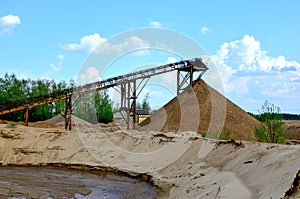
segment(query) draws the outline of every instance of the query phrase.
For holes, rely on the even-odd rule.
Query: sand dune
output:
[[[146,175],[151,182],[160,189],[160,198],[272,198],[282,198],[291,187],[300,165],[300,147],[296,145],[290,146],[284,145],[253,143],[248,142],[238,143],[231,142],[225,143],[204,139],[198,134],[192,132],[168,133],[149,131],[144,132],[113,130],[111,126],[100,127],[100,125],[87,128],[76,127],[71,131],[66,131],[61,128],[43,128],[19,126],[13,129],[7,128],[5,124],[0,124],[0,161],[2,165],[15,164],[20,165],[24,164],[45,165],[54,163],[84,165],[111,169],[125,172],[133,176]],[[203,158],[199,158],[199,152],[205,143],[214,145],[213,150]]]

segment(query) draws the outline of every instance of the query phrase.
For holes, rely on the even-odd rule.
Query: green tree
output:
[[[14,74],[10,75],[6,73],[4,79],[1,78],[0,83],[0,96],[1,104],[4,105],[9,104],[13,105],[16,101],[24,99],[28,97],[29,90],[28,87],[28,81],[24,80],[18,80]],[[19,111],[9,114],[1,116],[2,119],[19,121],[22,120],[23,116],[23,111]]]
[[[113,118],[112,104],[108,94],[107,91],[103,90],[105,91],[96,92],[95,95],[95,105],[97,118],[99,123],[107,123],[112,122]]]
[[[0,76],[0,105],[2,110],[6,109],[10,107],[19,106],[23,105],[27,103],[26,99],[40,96],[44,96],[53,92],[61,91],[69,87],[74,84],[74,82],[70,80],[70,86],[68,86],[65,82],[61,82],[57,84],[54,80],[51,81],[43,79],[35,80],[37,81],[31,80],[19,79],[13,74],[10,75],[6,73],[3,79]],[[57,114],[63,113],[65,108],[65,100],[60,100],[55,102],[31,108],[29,112],[29,120],[33,122],[48,119],[53,116]],[[19,121],[23,120],[24,113],[23,109],[19,111],[13,112],[8,114],[2,115],[0,117],[2,119],[13,121]]]
[[[51,110],[51,105],[47,104],[43,104],[45,105],[37,106],[33,107],[30,111],[29,114],[29,120],[32,121],[42,121],[48,119],[52,117]],[[40,80],[40,79],[36,81],[32,81],[31,85],[32,83],[31,97],[43,96],[48,94],[51,93],[50,86],[50,81],[48,80]]]
[[[53,115],[61,114],[64,113],[65,109],[65,100],[59,100],[53,103]],[[62,81],[56,84],[55,81],[52,85],[52,92],[59,92],[68,88],[68,86],[66,82],[64,81]]]
[[[95,100],[95,93],[91,93],[93,94],[89,94],[76,97],[72,99],[73,101],[74,108],[73,113],[76,116],[86,121],[94,124],[98,123],[97,116],[96,118]]]
[[[151,111],[151,107],[149,101],[149,93],[147,93],[144,98],[141,105],[141,109],[142,109],[149,112]]]
[[[282,120],[282,116],[280,113],[280,108],[277,106],[267,101],[265,101],[261,108],[259,112],[258,119],[263,123],[255,128],[254,133],[259,142],[263,142],[276,143],[280,143],[284,144],[287,140],[287,136],[284,132],[283,128],[284,128]]]

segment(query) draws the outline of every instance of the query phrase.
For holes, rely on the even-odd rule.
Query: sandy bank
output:
[[[150,181],[162,191],[160,197],[179,198],[210,198],[214,197],[227,198],[281,198],[289,190],[300,167],[300,147],[296,145],[289,146],[285,145],[250,143],[237,144],[233,143],[218,143],[212,140],[205,140],[199,135],[193,132],[171,133],[165,133],[150,131],[141,132],[135,131],[121,131],[111,126],[101,127],[96,125],[70,131],[66,131],[61,128],[43,128],[19,126],[15,128],[6,128],[4,124],[0,124],[0,161],[2,165],[14,164],[19,165],[26,164],[39,165],[58,164],[83,165],[87,168],[107,168],[134,176],[143,177]],[[205,147],[214,149],[203,158],[199,158],[199,151]]]

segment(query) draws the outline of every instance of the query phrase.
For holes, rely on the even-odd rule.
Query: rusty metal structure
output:
[[[157,75],[173,71],[177,71],[177,96],[185,89],[185,85],[189,85],[193,86],[194,72],[199,72],[197,79],[201,78],[208,68],[202,61],[200,58],[195,58],[190,60],[185,60],[155,67],[126,74],[87,84],[44,95],[26,99],[7,104],[0,104],[0,115],[6,114],[21,110],[25,110],[24,114],[25,124],[28,125],[28,113],[30,108],[60,100],[65,100],[65,111],[64,115],[65,119],[65,128],[71,130],[72,101],[72,97],[80,96],[114,87],[121,95],[121,103],[120,112],[126,113],[123,117],[127,125],[127,129],[135,129],[136,121],[136,108],[137,98],[148,81],[151,77]]]

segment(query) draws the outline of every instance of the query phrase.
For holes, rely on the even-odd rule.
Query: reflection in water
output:
[[[126,177],[113,175],[112,174],[98,175],[80,171],[48,168],[42,168],[4,167],[0,167],[0,198],[16,198],[20,199],[35,198],[72,198],[83,199],[106,198],[155,198],[157,195],[156,191],[147,183]]]

